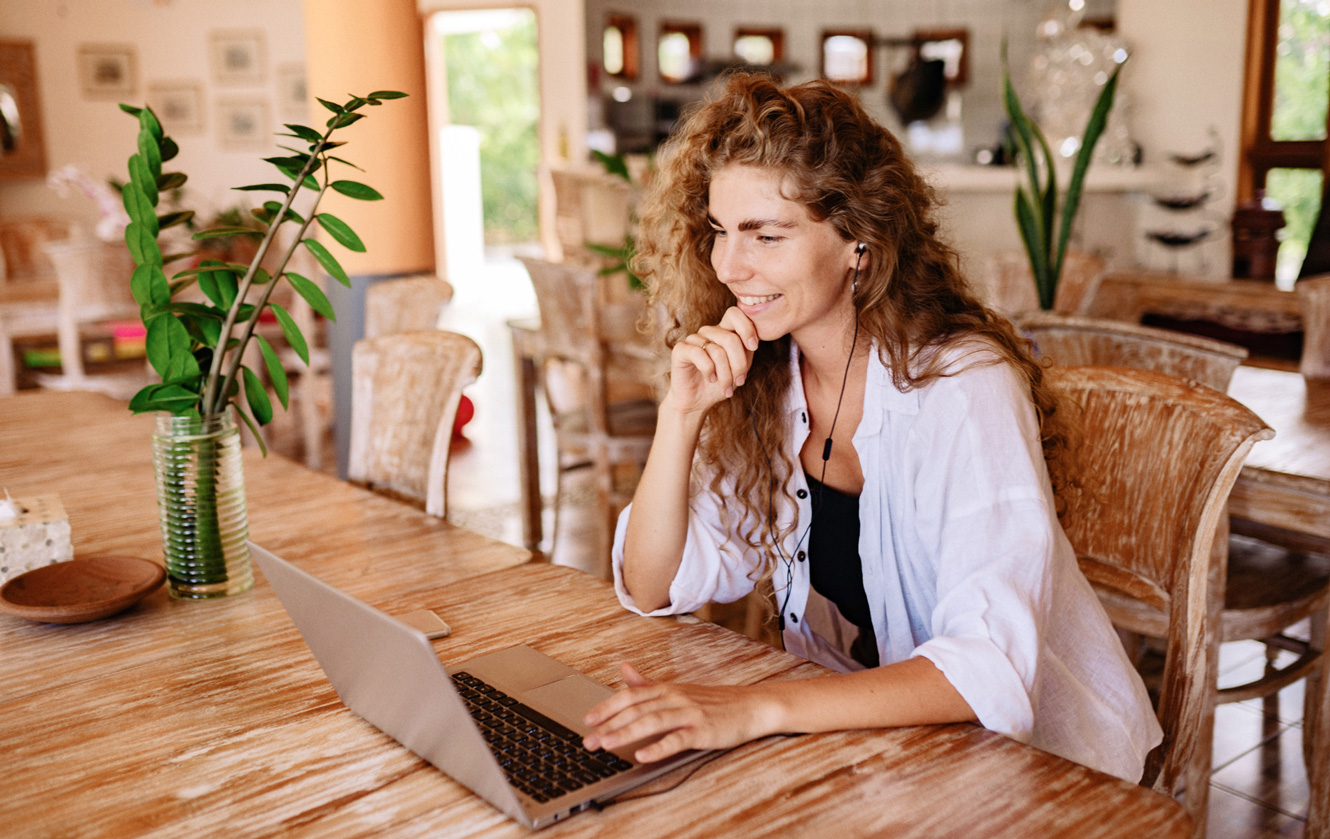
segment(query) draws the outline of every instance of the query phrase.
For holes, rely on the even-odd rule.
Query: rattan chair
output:
[[[598,277],[593,269],[568,263],[556,263],[535,259],[523,259],[534,287],[541,316],[541,353],[539,374],[553,420],[559,455],[560,491],[563,487],[562,474],[569,469],[590,465],[596,493],[595,570],[608,577],[611,543],[617,514],[630,499],[637,471],[645,462],[654,435],[657,407],[653,398],[611,399],[610,379],[616,361],[604,338],[598,294]],[[633,476],[627,479],[618,478],[618,467],[625,467]],[[632,379],[632,358],[620,373]],[[559,497],[556,493],[555,539],[557,531]],[[638,377],[651,375],[643,369]]]
[[[353,384],[348,481],[409,502],[442,519],[447,513],[447,471],[455,416],[463,388],[476,380],[482,369],[481,349],[468,337],[445,331],[437,330],[394,334],[356,342],[353,352]]]

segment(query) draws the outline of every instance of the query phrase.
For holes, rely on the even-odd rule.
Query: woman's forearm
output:
[[[668,396],[660,408],[656,432],[644,471],[635,493],[627,525],[623,569],[624,584],[640,609],[648,612],[670,604],[670,587],[681,561],[688,529],[690,474],[702,422],[701,416],[673,411]]]

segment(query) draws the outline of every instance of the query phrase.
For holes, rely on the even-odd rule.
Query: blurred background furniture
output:
[[[67,239],[73,230],[68,221],[49,217],[35,216],[31,217],[0,219],[0,395],[12,394],[18,385],[14,340],[19,339],[56,335],[58,322],[59,290],[54,267],[44,249],[46,244]]]
[[[1000,251],[984,258],[980,284],[985,301],[990,307],[1009,317],[1040,310],[1038,295],[1027,255],[1024,251]],[[1064,314],[1087,314],[1106,268],[1106,262],[1100,257],[1086,252],[1068,251],[1065,257],[1062,271],[1055,294],[1053,311]]]
[[[1079,408],[1084,434],[1079,473],[1081,492],[1067,496],[1068,511],[1061,522],[1084,570],[1117,627],[1168,641],[1157,711],[1166,736],[1149,757],[1143,783],[1172,796],[1182,796],[1196,823],[1194,837],[1205,836],[1224,586],[1224,521],[1228,494],[1252,445],[1273,433],[1252,411],[1214,389],[1151,371],[1098,367],[1057,367],[1049,372],[1055,387]],[[1324,802],[1313,805],[1313,816],[1320,817]]]
[[[1299,299],[1304,337],[1299,369],[1303,376],[1309,379],[1330,379],[1330,275],[1298,279],[1294,287]]]
[[[1060,366],[1116,366],[1153,370],[1201,382],[1222,392],[1227,390],[1235,370],[1249,354],[1246,348],[1198,336],[1120,321],[1062,315],[1043,312],[1032,312],[1019,316],[1017,323],[1021,330],[1034,341],[1037,354],[1051,359]]]
[[[659,360],[648,354],[628,355],[625,360],[606,342],[599,303],[598,277],[592,268],[528,258],[521,260],[530,274],[542,318],[535,340],[515,349],[519,366],[524,357],[530,358],[547,402],[554,425],[560,477],[566,470],[588,466],[592,469],[597,502],[594,568],[608,577],[611,542],[617,513],[627,504],[646,459],[655,430],[657,407],[649,386],[643,383],[659,370]],[[539,543],[539,505],[539,466],[524,478],[525,512],[535,520],[525,531]],[[534,421],[519,420],[525,450],[534,453]],[[556,488],[555,520],[557,529],[559,493]],[[530,397],[519,393],[519,401]]]
[[[429,514],[443,518],[447,512],[447,472],[454,420],[463,388],[476,380],[482,369],[481,349],[468,337],[440,330],[401,333],[357,341],[353,355],[353,384],[348,481],[422,506]]]
[[[637,199],[636,190],[626,180],[602,171],[557,168],[549,170],[555,196],[555,232],[562,251],[561,260],[599,268],[606,264],[606,257],[588,248],[589,243],[618,249],[624,246],[631,227],[632,212]]]
[[[146,360],[131,370],[93,373],[86,370],[84,362],[84,341],[86,330],[96,324],[118,320],[137,321],[141,309],[131,294],[130,279],[135,266],[127,247],[122,242],[105,242],[94,239],[73,239],[46,243],[43,248],[55,270],[59,291],[57,329],[61,368],[60,374],[38,374],[34,377],[42,387],[61,390],[89,390],[101,392],[126,401],[138,390],[153,380]]]
[[[446,280],[433,274],[420,274],[375,281],[366,288],[364,338],[371,338],[389,334],[436,329],[442,308],[453,297],[453,288]]]

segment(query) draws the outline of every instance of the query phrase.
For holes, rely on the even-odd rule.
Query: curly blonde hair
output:
[[[782,88],[766,76],[735,72],[719,82],[708,99],[693,107],[664,150],[642,207],[635,272],[644,279],[657,319],[652,323],[668,347],[707,324],[716,324],[737,298],[717,278],[710,261],[714,233],[707,217],[712,177],[729,164],[762,167],[783,173],[785,197],[804,205],[815,220],[830,222],[845,240],[865,243],[870,256],[853,295],[861,329],[874,339],[897,388],[910,389],[951,373],[936,350],[976,339],[1025,378],[1039,418],[1044,455],[1056,491],[1067,484],[1073,425],[1066,421],[1027,340],[1019,337],[1008,320],[983,306],[960,273],[956,252],[938,239],[934,192],[904,153],[898,140],[869,116],[852,96],[823,80]],[[773,504],[791,504],[787,495],[794,462],[775,442],[788,439],[785,398],[792,381],[789,365],[790,337],[760,344],[743,387],[708,412],[694,465],[712,474],[709,490],[720,493],[722,478],[734,481],[733,498],[741,514],[737,537],[770,559],[773,538]]]

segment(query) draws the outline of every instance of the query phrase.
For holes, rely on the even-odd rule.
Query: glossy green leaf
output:
[[[274,191],[289,194],[291,188],[289,185],[273,183],[265,183],[236,187],[232,188],[239,191]]]
[[[163,137],[160,144],[161,161],[167,162],[175,158],[179,152],[179,147],[177,143],[169,137]]]
[[[291,131],[293,135],[309,142],[317,142],[322,139],[322,135],[314,129],[307,126],[296,124],[285,124],[285,127]]]
[[[264,231],[256,230],[251,228],[235,226],[213,228],[195,233],[191,238],[197,240],[238,235],[252,235],[261,237]]]
[[[350,226],[332,214],[326,213],[319,213],[315,218],[324,229],[339,243],[353,252],[366,252],[366,247]]]
[[[159,230],[186,223],[194,217],[195,213],[193,210],[183,210],[166,213],[156,217],[157,219]]]
[[[288,208],[285,218],[300,224],[304,225],[304,218],[293,209]],[[269,201],[264,203],[264,208],[274,215],[281,210],[282,204],[275,201]]]
[[[265,387],[260,379],[248,366],[242,365],[241,368],[244,381],[244,389],[246,400],[254,418],[260,425],[265,425],[270,422],[273,416],[273,408]]]
[[[1122,65],[1119,65],[1105,84],[1097,100],[1087,124],[1073,168],[1063,206],[1053,272],[1055,277],[1059,276],[1076,213],[1081,199],[1084,178],[1092,161],[1094,149],[1106,127],[1108,116],[1112,108],[1117,84]]]
[[[300,359],[307,365],[309,364],[309,355],[307,343],[300,329],[288,312],[281,305],[274,303],[269,303],[269,307],[275,314],[284,337]]]
[[[345,109],[341,105],[316,97],[317,101],[335,114],[340,114],[345,112]]]
[[[158,234],[159,223],[154,206],[148,200],[141,190],[134,188],[122,190],[122,203],[131,221],[141,223],[154,237]]]
[[[326,124],[329,128],[338,129],[346,127],[364,118],[362,114],[350,113],[342,113],[329,118]]]
[[[366,170],[351,162],[340,157],[329,155],[327,159],[341,163],[362,172]]]
[[[333,278],[347,287],[351,285],[349,277],[338,261],[322,244],[315,240],[307,238],[302,242],[328,273]]]
[[[159,193],[180,188],[188,181],[188,177],[182,173],[176,172],[167,172],[159,175],[156,179],[155,183]]]
[[[155,179],[151,174],[146,164],[140,155],[136,154],[130,157],[128,165],[131,181],[131,188],[135,188],[142,192],[154,208],[158,203],[158,191],[155,184]]]
[[[406,98],[408,94],[397,91],[382,90],[370,93],[365,97],[368,99],[373,99],[388,100]]]
[[[119,103],[118,106],[120,110],[132,116],[137,117],[144,108],[123,103]]]
[[[262,434],[254,421],[244,409],[240,405],[235,405],[236,412],[248,427],[257,443],[263,456],[266,457],[267,453],[266,445]]]
[[[159,265],[163,264],[162,256],[156,240],[155,232],[139,222],[132,222],[126,227],[124,238],[131,255],[137,265],[150,264]],[[153,216],[154,226],[156,221]]]
[[[276,353],[266,338],[261,335],[255,335],[265,362],[266,368],[275,393],[284,410],[289,408],[289,387],[287,375]]]
[[[155,114],[150,107],[146,107],[137,114],[140,126],[140,130],[150,135],[154,141],[161,141],[164,137],[164,133],[160,123]]]
[[[180,355],[189,355],[190,343],[188,332],[175,316],[163,313],[150,318],[146,324],[145,350],[150,364],[160,377],[168,380],[173,359]]]
[[[336,320],[332,305],[320,287],[315,283],[302,275],[292,272],[287,272],[285,276],[299,295],[305,299],[314,311],[331,321]]]
[[[151,263],[137,265],[131,277],[131,292],[136,302],[142,307],[157,309],[170,303],[170,289],[161,266]]]
[[[138,136],[138,153],[147,166],[150,174],[155,181],[161,174],[161,152],[156,138],[146,131],[141,131]],[[142,119],[149,114],[145,112],[140,118]]]
[[[359,182],[348,180],[337,180],[328,185],[337,192],[352,198],[360,200],[382,200],[383,196],[373,188]]]
[[[210,300],[223,309],[230,309],[238,293],[239,279],[235,272],[218,260],[205,260],[201,263],[198,273],[200,288]]]

